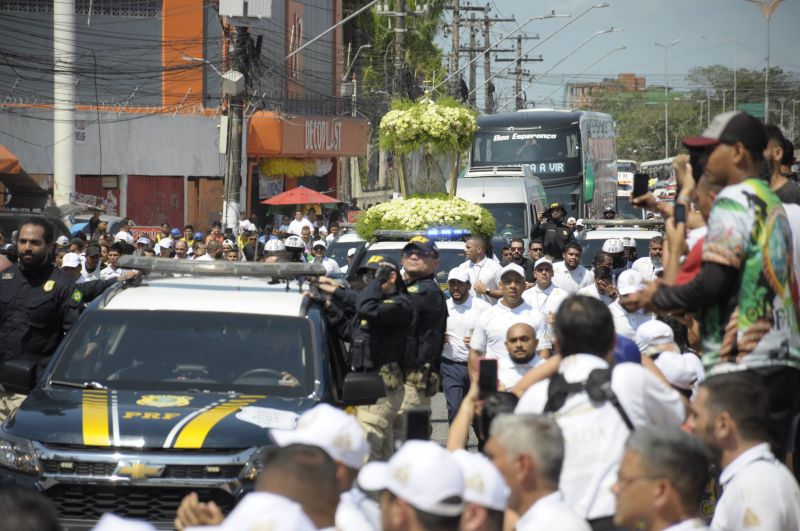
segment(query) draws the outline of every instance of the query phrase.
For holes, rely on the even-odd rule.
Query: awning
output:
[[[5,186],[7,194],[11,197],[5,201],[5,207],[39,209],[44,208],[48,198],[48,192],[44,190],[23,170],[17,157],[4,146],[0,144],[0,181]]]
[[[261,111],[254,114],[248,121],[247,140],[247,152],[250,157],[333,157],[366,156],[368,141],[369,122],[362,118],[327,116],[296,116],[282,115],[272,112]]]

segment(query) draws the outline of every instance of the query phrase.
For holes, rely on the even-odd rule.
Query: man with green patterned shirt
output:
[[[710,183],[724,186],[713,205],[708,222],[708,232],[703,243],[701,271],[692,282],[679,286],[665,286],[652,283],[639,296],[639,305],[650,310],[699,312],[703,349],[703,362],[709,374],[740,370],[753,370],[762,375],[770,394],[770,434],[773,440],[774,453],[782,459],[788,447],[789,431],[793,417],[800,409],[800,328],[798,324],[797,304],[800,299],[793,272],[796,265],[792,263],[792,240],[788,221],[780,200],[770,189],[768,181],[758,175],[767,143],[765,128],[757,119],[739,110],[717,115],[701,136],[684,139],[684,145],[694,149],[705,149],[708,154],[705,174]]]

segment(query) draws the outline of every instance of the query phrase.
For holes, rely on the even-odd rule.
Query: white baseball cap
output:
[[[535,263],[534,267],[534,271],[539,265],[544,264],[548,264],[552,267],[553,263],[550,259],[546,257],[541,257],[543,258],[539,258]]]
[[[638,292],[645,288],[641,275],[636,270],[624,270],[619,276],[617,282],[617,288],[619,295],[626,295]]]
[[[233,240],[228,239],[224,239],[222,243],[224,245],[234,246],[235,245]]]
[[[144,244],[148,245],[150,244],[150,240],[146,237],[143,236],[139,238],[136,241],[137,244]]]
[[[572,223],[576,223],[576,218],[572,217],[569,217],[567,220],[567,224]]]
[[[357,251],[357,250],[354,246],[353,248],[349,248],[347,252],[347,257],[351,257],[355,255]]]
[[[285,497],[266,492],[251,492],[244,496],[231,512],[219,526],[189,527],[186,531],[251,531],[273,529],[284,531],[316,531],[316,528],[309,518],[304,514],[300,505]]]
[[[285,249],[284,243],[278,239],[274,239],[272,240],[268,240],[265,246],[265,251],[269,252],[273,252],[284,251]]]
[[[686,390],[695,390],[705,377],[705,372],[699,357],[691,353],[682,354],[670,351],[664,351],[653,361],[672,386]]]
[[[327,247],[326,243],[322,240],[318,240],[312,243],[312,249],[319,246],[323,247],[325,250]]]
[[[576,224],[576,225],[581,226],[585,225],[584,224],[582,217],[581,219],[577,219]]]
[[[118,516],[111,513],[105,513],[92,529],[92,531],[154,531],[157,529],[147,522],[139,520],[124,518]]]
[[[509,263],[501,269],[498,273],[496,278],[499,283],[504,275],[510,272],[513,272],[521,276],[524,280],[525,276],[525,272],[523,268],[519,265],[515,263]]]
[[[62,235],[63,236],[59,236],[56,240],[56,244],[61,246],[65,246],[69,244],[69,240],[66,236]]]
[[[80,260],[80,256],[76,253],[69,252],[65,254],[62,259],[62,263],[61,268],[69,267],[80,267],[81,264]]]
[[[166,249],[172,248],[173,244],[173,242],[171,238],[162,238],[159,242],[159,247]]]
[[[492,462],[482,454],[470,452],[463,450],[457,450],[452,454],[461,468],[464,478],[465,487],[463,496],[466,502],[472,503],[492,510],[501,511],[506,510],[509,493],[509,489],[502,475]]]
[[[325,451],[333,460],[341,462],[346,466],[353,469],[360,469],[365,463],[369,455],[369,446],[366,439],[366,435],[354,416],[350,415],[339,409],[328,404],[319,404],[299,417],[296,428],[292,430],[271,429],[270,433],[277,444],[282,447],[292,444],[305,444],[318,447]]]
[[[451,269],[448,275],[447,281],[456,280],[465,283],[470,282],[468,273],[466,269],[461,267],[456,267]]]
[[[631,237],[623,237],[622,239],[623,245],[623,247],[634,248],[636,247],[636,243],[634,239]]]
[[[120,231],[115,235],[114,239],[115,243],[117,241],[124,241],[129,244],[133,245],[134,244],[134,240],[133,236],[129,233],[124,231]]]
[[[603,243],[602,247],[602,251],[613,254],[623,252],[624,246],[622,240],[618,238],[609,238]]]
[[[667,324],[656,319],[652,319],[641,324],[635,331],[635,342],[641,353],[650,356],[661,353],[661,349],[655,348],[659,345],[669,344],[674,342],[674,333],[671,327]]]
[[[464,479],[462,471],[455,458],[440,445],[431,441],[412,440],[405,443],[391,458],[388,462],[371,462],[360,471],[357,481],[360,488],[369,491],[380,491],[386,489],[419,510],[441,516],[459,516],[463,511],[464,503],[444,503],[446,499],[456,497],[463,500],[464,492]]]

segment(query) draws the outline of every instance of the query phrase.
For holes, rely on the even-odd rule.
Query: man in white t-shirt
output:
[[[476,325],[470,344],[469,369],[473,378],[477,378],[478,368],[478,358],[485,357],[498,360],[498,379],[502,388],[509,388],[516,384],[527,369],[533,368],[541,358],[548,358],[552,346],[547,336],[547,325],[543,314],[522,299],[522,294],[525,288],[525,274],[522,266],[512,263],[502,268],[498,277],[499,284],[502,290],[502,298],[498,303],[482,313]],[[518,322],[526,323],[534,329],[538,340],[537,356],[522,366],[512,360],[506,347],[506,336],[510,326]]]
[[[657,277],[657,273],[663,270],[663,264],[662,257],[664,240],[662,236],[654,236],[649,243],[649,256],[640,258],[633,262],[631,268],[639,273],[644,281],[654,281]]]
[[[295,212],[295,219],[291,221],[288,227],[288,232],[295,235],[300,236],[302,235],[302,227],[308,227],[313,235],[314,228],[313,224],[309,220],[303,216],[303,212],[299,210]]]
[[[475,297],[470,292],[471,286],[467,270],[458,266],[450,271],[448,277],[448,286],[450,297],[446,302],[448,312],[446,334],[446,339],[442,354],[441,367],[442,387],[446,402],[448,415],[448,422],[451,423],[470,387],[470,380],[468,370],[469,349],[470,341],[478,319],[482,312],[491,307],[489,303]]]
[[[582,248],[576,242],[570,242],[564,245],[563,260],[553,264],[553,278],[552,282],[558,287],[564,290],[569,294],[575,294],[581,288],[591,285],[593,280],[592,273],[585,267],[580,265],[580,261],[582,253]]]
[[[548,327],[548,334],[547,339],[552,342],[552,325],[554,321],[556,313],[561,303],[568,297],[568,293],[562,289],[557,287],[552,283],[553,271],[553,264],[549,258],[543,257],[536,261],[534,268],[534,275],[536,282],[534,286],[522,293],[523,300],[541,312],[545,317]]]
[[[717,453],[722,470],[719,480],[722,490],[722,495],[716,505],[711,527],[715,531],[750,529],[777,530],[800,529],[800,488],[789,470],[770,450],[768,427],[770,409],[768,393],[759,374],[750,370],[715,375],[705,380],[693,398],[688,425],[700,439]]]
[[[622,363],[611,369],[615,339],[612,317],[607,307],[599,300],[583,296],[572,296],[563,302],[556,316],[554,334],[563,358],[557,373],[552,379],[536,383],[524,393],[514,413],[532,414],[551,413],[563,432],[566,443],[564,464],[560,479],[560,489],[567,504],[593,526],[610,525],[615,511],[615,499],[610,489],[617,479],[617,471],[626,440],[632,429],[650,425],[678,428],[686,416],[681,396],[638,363]],[[607,400],[590,399],[589,392],[607,396]],[[614,397],[619,408],[615,407]]]
[[[486,257],[486,241],[482,236],[473,235],[465,242],[465,253],[467,260],[460,266],[468,271],[472,295],[491,304],[495,304],[502,295],[502,291],[498,283],[497,275],[501,268],[500,264]]]
[[[653,319],[652,314],[646,313],[642,310],[637,309],[636,303],[631,301],[632,296],[643,290],[645,286],[639,273],[632,269],[623,271],[619,276],[617,290],[619,298],[607,306],[612,314],[616,333],[632,340],[635,340],[635,333],[639,326],[645,322]]]

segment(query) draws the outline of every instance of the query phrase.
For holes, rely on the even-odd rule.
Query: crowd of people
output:
[[[800,448],[797,441],[800,416],[800,187],[786,175],[794,154],[781,132],[740,111],[720,114],[700,136],[683,140],[690,154],[674,158],[678,193],[675,205],[659,202],[649,193],[632,201],[664,218],[664,235],[650,239],[647,257],[636,257],[631,242],[610,238],[585,268],[573,228],[561,223],[567,209],[554,203],[526,247],[523,239],[509,242],[508,253],[489,254],[492,242],[473,234],[465,243],[465,262],[448,272],[446,297],[433,276],[440,264],[437,242],[417,235],[403,247],[401,260],[377,253],[358,269],[359,290],[335,277],[339,268],[325,265],[324,252],[337,227],[324,231],[301,212],[262,233],[246,225],[236,242],[213,230],[207,237],[166,227],[154,243],[114,236],[104,269],[104,236],[94,246],[68,241],[59,267],[82,277],[100,269],[99,281],[117,274],[115,254],[142,253],[182,259],[280,260],[302,247],[297,259],[322,263],[332,276],[321,277],[307,294],[322,305],[331,330],[349,345],[350,370],[380,375],[388,393],[375,404],[353,407],[352,415],[322,403],[301,416],[295,429],[270,431],[276,447],[265,450],[255,487],[227,517],[217,506],[190,494],[176,513],[176,529],[204,529],[477,530],[577,530],[800,529]],[[431,397],[441,390],[446,400],[449,429],[445,447],[429,440]],[[18,238],[21,261],[32,261],[26,251],[35,237],[23,226]],[[96,529],[123,529],[125,523],[108,514]],[[7,501],[0,496],[0,506],[30,507],[37,500]],[[467,450],[471,432],[478,439],[477,452]],[[43,519],[53,515],[46,507],[36,513]],[[685,208],[685,219],[676,220],[676,208]],[[0,282],[0,312],[5,291]]]

